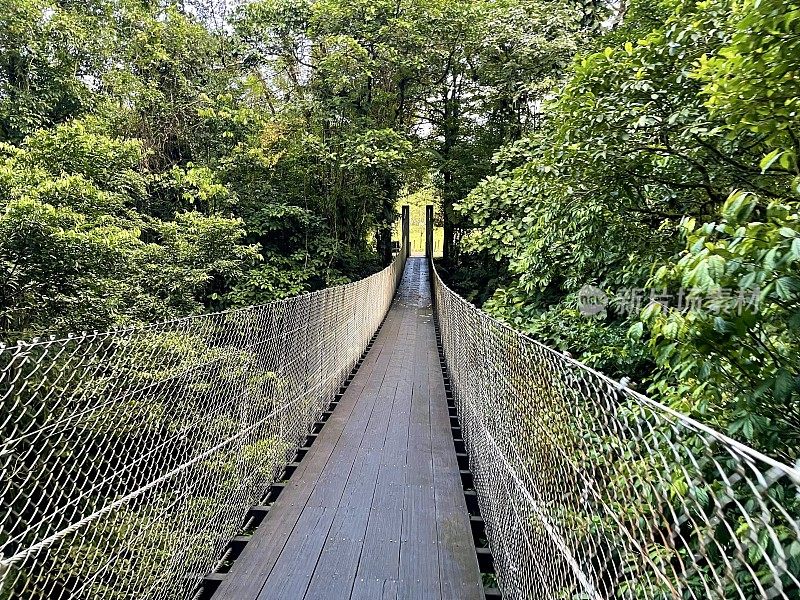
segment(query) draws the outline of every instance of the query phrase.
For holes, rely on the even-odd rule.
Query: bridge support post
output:
[[[402,205],[402,223],[401,244],[404,245],[404,249],[406,257],[410,256],[410,209],[409,205]]]
[[[431,259],[433,255],[434,238],[433,233],[434,229],[433,222],[433,205],[426,205],[426,247],[425,254],[427,258]]]

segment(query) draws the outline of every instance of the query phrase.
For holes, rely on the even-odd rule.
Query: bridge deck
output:
[[[451,434],[432,318],[426,259],[412,258],[408,261],[398,296],[377,339],[336,410],[214,597],[270,600],[321,599],[481,599],[483,592]]]

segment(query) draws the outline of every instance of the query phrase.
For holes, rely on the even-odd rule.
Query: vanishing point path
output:
[[[214,596],[242,600],[358,599],[473,600],[484,596],[451,430],[434,329],[427,259],[409,258],[398,294],[377,339],[327,423]]]

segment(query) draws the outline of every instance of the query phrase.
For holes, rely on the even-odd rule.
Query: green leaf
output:
[[[784,153],[784,151],[780,149],[775,149],[762,158],[759,165],[763,173],[767,171],[775,162],[779,160]]]
[[[793,240],[791,247],[791,253],[792,257],[796,260],[800,259],[800,237]]]
[[[785,276],[776,280],[775,285],[775,291],[779,298],[784,301],[792,299],[800,286],[800,282],[793,277]]]
[[[779,233],[782,237],[789,238],[794,238],[800,236],[800,233],[789,227],[782,227],[779,229]]]
[[[753,440],[754,429],[752,420],[750,418],[746,418],[743,423],[742,428],[742,432],[747,440]]]
[[[643,322],[640,321],[635,323],[629,328],[628,333],[629,337],[634,340],[640,340],[643,334],[643,330],[644,326]]]
[[[774,392],[777,400],[784,400],[795,390],[796,386],[795,378],[792,373],[785,369],[780,369],[775,379]]]

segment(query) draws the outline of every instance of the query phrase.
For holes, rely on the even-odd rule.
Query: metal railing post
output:
[[[425,257],[431,259],[433,256],[434,237],[433,234],[433,205],[426,205],[426,244]]]
[[[401,243],[404,246],[406,258],[410,255],[410,206],[406,204],[402,206],[401,211],[402,224]]]

